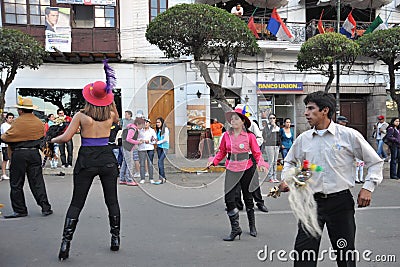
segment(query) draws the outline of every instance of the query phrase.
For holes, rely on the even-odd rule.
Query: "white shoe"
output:
[[[150,183],[152,184],[156,184],[156,182],[152,179],[150,179]]]
[[[135,173],[134,176],[134,178],[140,178],[140,173]]]
[[[149,174],[147,173],[145,173],[145,177],[149,177]]]
[[[143,180],[142,178],[140,181],[140,184],[144,184],[145,182],[144,178]]]
[[[2,180],[9,180],[10,179],[7,175],[3,175],[1,176]]]

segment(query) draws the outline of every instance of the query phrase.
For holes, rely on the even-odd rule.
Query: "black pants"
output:
[[[251,194],[253,198],[257,205],[264,205],[264,201],[262,198],[261,190],[259,186],[255,191],[251,192]],[[238,207],[243,206],[242,200],[241,199],[242,197],[240,185],[237,191],[236,200],[236,204]]]
[[[226,207],[228,212],[232,210],[237,207],[236,204],[236,199],[237,191],[241,188],[243,195],[244,202],[247,208],[253,208],[254,206],[252,195],[249,191],[249,186],[252,178],[257,167],[253,164],[253,166],[243,172],[233,172],[229,170],[226,171],[225,184],[225,199]]]
[[[347,253],[348,257],[346,261],[346,252],[350,250],[355,251],[355,235],[356,229],[354,215],[354,201],[350,191],[349,193],[329,198],[320,198],[316,197],[318,218],[321,229],[326,224],[331,243],[332,249],[337,251],[337,266],[342,267],[351,267],[356,266],[356,261],[352,259],[351,252]],[[301,256],[304,250],[314,251],[317,258],[320,255],[318,255],[321,238],[314,238],[304,231],[302,226],[299,222],[298,228],[298,232],[295,243],[295,249],[298,253]],[[294,266],[297,267],[313,267],[317,266],[317,261],[307,259],[307,257],[300,259],[299,261],[295,261]],[[327,252],[323,255],[327,258]],[[305,253],[303,254],[307,255],[310,253]]]
[[[72,166],[73,154],[73,145],[72,138],[71,140],[65,143],[59,143],[60,155],[61,160],[63,165],[65,166],[70,165]],[[68,155],[66,159],[65,147],[67,150]]]
[[[84,168],[80,169],[76,174],[74,170],[74,175],[73,179],[74,185],[73,194],[72,198],[71,203],[67,212],[67,218],[78,219],[81,211],[84,205],[90,188],[93,180],[95,176],[99,175],[103,190],[105,201],[107,207],[109,212],[109,216],[120,216],[120,210],[117,195],[117,186],[118,168],[116,163],[108,163],[103,166],[99,167],[92,167]]]
[[[16,150],[12,153],[10,169],[10,195],[12,206],[14,212],[26,214],[28,213],[25,201],[23,188],[25,180],[25,173],[26,173],[30,189],[37,203],[42,209],[42,211],[47,211],[51,209],[47,196],[45,185],[42,172],[41,159],[38,149],[33,150]]]

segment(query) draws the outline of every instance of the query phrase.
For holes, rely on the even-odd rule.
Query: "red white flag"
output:
[[[257,39],[259,39],[259,36],[257,32],[256,26],[254,22],[254,18],[255,17],[251,16],[248,23],[248,27],[252,32]]]
[[[323,9],[319,19],[318,24],[317,26],[320,34],[324,34],[325,32],[322,21],[322,18],[324,11]]]

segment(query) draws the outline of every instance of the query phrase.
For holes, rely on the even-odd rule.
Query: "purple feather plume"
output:
[[[116,81],[115,72],[108,63],[108,59],[104,59],[103,61],[105,74],[106,74],[106,92],[107,94],[111,93],[114,88],[116,85]]]

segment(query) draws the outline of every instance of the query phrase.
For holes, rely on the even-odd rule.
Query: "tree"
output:
[[[391,98],[396,102],[399,115],[400,115],[400,95],[398,94],[399,90],[395,87],[395,71],[399,70],[400,64],[400,28],[398,27],[388,29],[375,31],[369,34],[360,37],[357,41],[360,47],[361,54],[365,56],[371,57],[381,61],[388,66],[389,84],[389,90]]]
[[[26,67],[33,69],[38,69],[43,62],[44,57],[47,55],[43,46],[31,36],[18,30],[0,28],[0,110],[3,110],[5,105],[5,95],[8,88],[15,78],[18,69],[22,69]]]
[[[225,10],[205,4],[180,4],[172,7],[166,11],[158,15],[148,26],[146,34],[147,40],[163,51],[168,58],[177,58],[183,55],[189,56],[192,55],[194,59],[194,63],[199,70],[206,83],[210,88],[214,94],[214,99],[227,103],[225,96],[225,90],[222,86],[223,76],[225,64],[231,59],[235,62],[239,53],[253,55],[259,51],[256,39],[245,23],[241,19]],[[210,76],[209,69],[206,59],[213,61],[218,61],[218,82],[214,82]]]
[[[319,34],[311,38],[304,42],[297,57],[296,68],[301,71],[310,70],[317,70],[323,75],[328,77],[328,81],[325,87],[325,92],[328,92],[335,77],[334,69],[333,65],[339,60],[342,72],[345,67],[351,67],[359,52],[358,44],[339,33],[326,33],[324,34]]]

